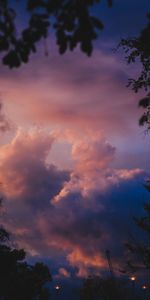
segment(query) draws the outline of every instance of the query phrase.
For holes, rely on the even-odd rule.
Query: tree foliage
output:
[[[0,52],[4,53],[2,59],[3,63],[11,68],[18,67],[23,63],[27,63],[32,52],[36,52],[37,48],[37,43],[42,39],[48,39],[49,30],[54,31],[56,38],[56,42],[58,46],[60,55],[64,53],[68,50],[74,50],[79,44],[81,49],[81,50],[90,56],[93,49],[93,42],[98,36],[98,32],[103,29],[103,24],[99,18],[91,14],[91,7],[101,2],[100,0],[26,0],[26,9],[25,14],[29,13],[29,22],[26,28],[21,31],[18,35],[18,26],[16,31],[17,10],[14,4],[13,8],[10,0],[0,0]],[[112,6],[112,0],[105,0],[109,6]]]
[[[83,286],[81,290],[81,299],[86,300],[100,300],[98,299],[107,300],[118,300],[122,299],[122,300],[126,299],[130,299],[130,289],[128,289],[127,282],[123,280],[120,279],[112,280],[112,278],[108,277],[92,276],[90,276],[84,280]]]
[[[141,240],[143,241],[138,241],[134,239],[130,242],[127,242],[126,245],[129,251],[130,257],[128,261],[128,266],[130,271],[131,269],[134,273],[135,272],[140,269],[150,269],[150,243],[146,241],[148,240],[146,239]],[[145,216],[137,218],[134,219],[137,226],[147,234],[149,238],[150,230],[150,203],[146,203],[144,206],[145,214]],[[143,186],[150,192],[150,183],[149,181]]]
[[[139,101],[139,106],[143,107],[144,109],[144,113],[141,117],[139,121],[140,126],[141,125],[146,125],[148,130],[150,130],[150,92],[149,94],[150,86],[150,14],[147,15],[148,21],[148,22],[145,28],[143,29],[138,37],[130,38],[126,39],[122,39],[119,45],[119,46],[123,48],[126,54],[126,59],[128,64],[133,63],[140,62],[142,66],[142,69],[139,75],[136,79],[132,78],[129,79],[128,86],[129,86],[136,92],[137,92],[142,89],[143,89],[147,92],[147,96]]]
[[[5,229],[1,227],[0,230],[0,297],[4,300],[35,300],[33,299],[42,300],[49,300],[50,298],[49,292],[45,285],[47,282],[51,281],[51,275],[47,266],[42,263],[37,263],[34,265],[29,265],[25,260],[25,251],[22,249],[16,249],[10,246],[9,234]]]

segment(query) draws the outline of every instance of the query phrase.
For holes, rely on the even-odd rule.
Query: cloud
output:
[[[72,145],[72,153],[71,151],[73,161],[75,162],[73,170],[70,175],[70,180],[65,183],[63,188],[58,195],[53,198],[53,203],[61,201],[61,199],[69,197],[72,194],[76,194],[80,193],[84,199],[92,199],[92,202],[98,192],[104,192],[108,187],[119,184],[120,181],[128,180],[133,178],[137,175],[143,172],[138,168],[129,170],[125,169],[116,170],[110,167],[110,166],[114,159],[116,153],[116,149],[111,144],[106,141],[101,132],[95,132],[87,130],[84,136],[82,134],[80,135],[75,132],[66,131],[66,135],[64,132],[64,136]]]
[[[104,269],[106,267],[106,263],[104,257],[101,257],[101,255],[99,253],[91,255],[88,255],[80,250],[82,249],[76,248],[78,249],[73,250],[71,254],[69,254],[67,258],[68,260],[71,265],[78,268],[78,271],[77,276],[80,277],[87,277],[88,275],[88,269],[92,267],[98,270]]]
[[[5,132],[9,130],[10,130],[10,124],[7,119],[5,115],[2,111],[3,106],[1,101],[0,103],[0,132]]]
[[[46,161],[49,152],[51,148],[54,141],[54,137],[50,134],[44,134],[43,132],[32,130],[28,134],[20,130],[17,133],[17,134],[10,144],[3,145],[0,150],[0,180],[2,184],[1,188],[4,195],[8,198],[18,200],[18,203],[24,199],[31,205],[35,202],[38,209],[38,199],[43,196],[43,201],[47,201],[48,204],[51,196],[58,192],[61,188],[63,183],[68,177],[68,172],[58,171],[54,165],[48,165]]]
[[[142,185],[145,174],[142,166],[149,166],[148,155],[149,144],[139,138],[138,119],[141,113],[136,108],[140,95],[135,95],[125,87],[131,70],[122,61],[117,54],[110,50],[114,44],[110,42],[106,52],[106,45],[96,50],[90,59],[77,52],[61,57],[55,53],[52,44],[49,59],[39,55],[33,57],[32,62],[19,69],[11,71],[2,69],[0,78],[2,99],[5,99],[5,110],[8,117],[18,127],[23,127],[25,131],[19,130],[15,138],[9,143],[0,148],[0,172],[1,192],[4,198],[4,209],[2,217],[2,221],[8,230],[12,232],[12,238],[22,247],[26,249],[30,260],[45,259],[51,267],[52,265],[56,275],[66,278],[75,274],[79,277],[86,276],[89,272],[98,274],[106,270],[107,262],[105,256],[106,249],[110,249],[112,254],[114,268],[118,267],[119,262],[118,257],[123,257],[123,243],[132,227],[132,217],[138,213],[142,206],[142,198],[146,199],[146,194],[143,190]],[[0,126],[3,132],[7,129],[7,123],[4,114],[0,110]],[[45,127],[45,131],[35,130],[29,130],[34,124]],[[121,163],[118,163],[118,156]],[[54,133],[49,133],[52,129]]]
[[[118,264],[117,250],[126,233],[126,223],[131,207],[134,207],[135,189],[139,194],[138,181],[142,182],[144,175],[143,171],[139,169],[123,169],[117,170],[110,167],[116,153],[116,149],[110,144],[106,140],[100,132],[95,132],[94,136],[89,130],[84,137],[80,134],[78,135],[75,131],[50,133],[37,130],[32,130],[27,133],[20,130],[11,143],[0,148],[0,179],[2,183],[2,193],[4,197],[5,212],[2,217],[3,224],[11,231],[16,241],[29,252],[30,257],[46,257],[56,263],[59,269],[63,268],[63,263],[68,270],[73,267],[77,276],[82,276],[90,272],[101,272],[106,268],[105,250],[110,247],[114,253],[114,265]],[[55,166],[51,164],[48,158],[54,143],[64,141],[71,144],[71,153],[73,161],[73,169],[68,171],[59,169]],[[63,272],[63,276],[68,273]]]
[[[72,130],[76,129],[84,134],[85,130],[90,129],[94,132],[100,129],[107,138],[118,150],[117,158],[114,163],[126,169],[126,164],[132,168],[143,167],[148,168],[148,161],[147,148],[149,148],[149,143],[141,138],[142,133],[138,126],[138,122],[141,112],[137,104],[141,94],[135,95],[132,90],[125,88],[129,74],[132,78],[132,73],[129,67],[122,60],[119,55],[110,50],[112,46],[110,42],[109,47],[109,51],[102,47],[101,50],[97,48],[90,59],[80,53],[70,53],[66,56],[57,55],[52,46],[50,57],[47,58],[43,57],[43,53],[33,57],[32,64],[28,64],[19,69],[5,72],[7,76],[0,76],[2,99],[5,99],[6,114],[17,126],[21,126],[27,129],[34,125],[42,126],[50,129],[60,129],[65,130],[69,128]],[[132,142],[134,137],[134,145]],[[60,162],[60,155],[58,159]]]
[[[71,278],[69,277],[71,276],[69,271],[64,268],[60,268],[59,271],[59,272],[58,276],[67,278]]]
[[[138,97],[125,87],[128,76],[128,68],[121,62],[119,58],[112,53],[106,53],[101,50],[96,50],[91,59],[78,53],[68,54],[67,58],[58,55],[52,52],[48,59],[41,57],[41,59],[34,57],[32,65],[28,64],[21,69],[13,71],[13,78],[0,78],[3,88],[2,94],[7,104],[8,114],[14,119],[16,123],[27,125],[35,123],[47,126],[53,126],[76,127],[80,128],[85,127],[99,128],[107,132],[108,136],[114,134],[119,135],[123,133],[128,135],[132,133],[136,130],[136,123],[140,114],[136,109]]]

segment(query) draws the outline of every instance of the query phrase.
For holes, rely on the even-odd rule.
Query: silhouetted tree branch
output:
[[[125,51],[127,63],[133,63],[140,62],[142,66],[142,69],[140,74],[137,79],[131,78],[129,79],[128,86],[130,86],[137,93],[140,89],[144,89],[147,93],[148,92],[147,96],[139,101],[139,106],[143,107],[144,109],[144,113],[140,119],[139,122],[140,125],[146,125],[148,130],[150,129],[150,92],[149,94],[150,86],[150,14],[147,15],[148,19],[148,23],[147,26],[143,29],[139,36],[134,38],[122,39],[119,45],[121,47],[123,47],[124,51]]]
[[[26,28],[22,30],[20,34],[16,33],[16,28],[17,10],[9,0],[0,0],[0,52],[5,52],[2,59],[3,63],[11,68],[18,67],[23,63],[27,63],[31,54],[32,53],[36,52],[38,42],[42,39],[48,39],[49,30],[54,31],[56,38],[56,42],[58,46],[60,55],[64,53],[68,50],[74,50],[78,44],[80,45],[81,51],[85,52],[89,56],[91,55],[93,48],[93,40],[97,39],[99,31],[103,30],[103,25],[100,19],[90,13],[90,7],[94,6],[95,3],[100,3],[100,0],[26,0],[26,9],[25,14],[29,13],[29,22]],[[112,6],[112,0],[104,0],[108,2],[108,6]]]
[[[100,299],[105,300],[110,300],[131,299],[130,295],[131,293],[130,289],[127,284],[129,283],[125,281],[120,279],[116,279],[116,284],[114,287],[114,283],[110,277],[90,276],[84,280],[83,286],[81,290],[81,299],[86,300],[96,300]]]
[[[51,281],[51,275],[47,266],[42,263],[37,263],[34,265],[29,265],[25,260],[25,251],[22,249],[18,250],[10,246],[9,234],[2,226],[0,229],[0,299],[7,300],[35,300],[33,299],[42,300],[49,300],[50,298],[49,290],[45,286],[46,283]]]
[[[129,260],[128,261],[128,265],[130,271],[131,269],[134,273],[135,272],[140,269],[150,269],[150,243],[144,240],[138,241],[134,239],[131,241],[126,243],[126,247],[127,247],[131,256]],[[136,225],[146,233],[149,235],[150,233],[150,204],[148,203],[147,202],[144,206],[144,208],[146,215],[142,217],[136,218],[134,218]],[[143,186],[150,192],[150,183],[148,182]]]

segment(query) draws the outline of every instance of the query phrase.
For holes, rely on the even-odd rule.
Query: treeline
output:
[[[25,259],[26,255],[25,251],[22,249],[18,249],[14,248],[10,240],[9,234],[2,226],[0,229],[0,299],[5,300],[31,300],[35,299],[40,300],[51,300],[49,289],[46,285],[48,283],[52,280],[50,272],[48,268],[45,264],[37,262],[36,264],[32,265],[28,264]]]

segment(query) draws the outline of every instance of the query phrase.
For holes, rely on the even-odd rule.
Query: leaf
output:
[[[10,68],[19,67],[21,63],[17,52],[14,50],[9,51],[11,52],[7,52],[9,53],[5,55],[3,59],[3,64],[9,66]]]
[[[102,21],[97,18],[93,16],[92,15],[91,20],[92,22],[95,27],[101,30],[105,27],[104,26],[102,22],[100,22]]]
[[[83,41],[81,44],[81,50],[87,54],[89,56],[91,56],[93,50],[92,43],[89,41]]]
[[[142,126],[146,123],[148,122],[148,118],[146,114],[143,114],[139,120],[139,125]]]
[[[139,106],[144,107],[142,108],[147,108],[150,104],[150,96],[146,96],[146,97],[141,99],[139,102]]]
[[[8,50],[9,46],[9,43],[5,36],[0,36],[0,51]]]

